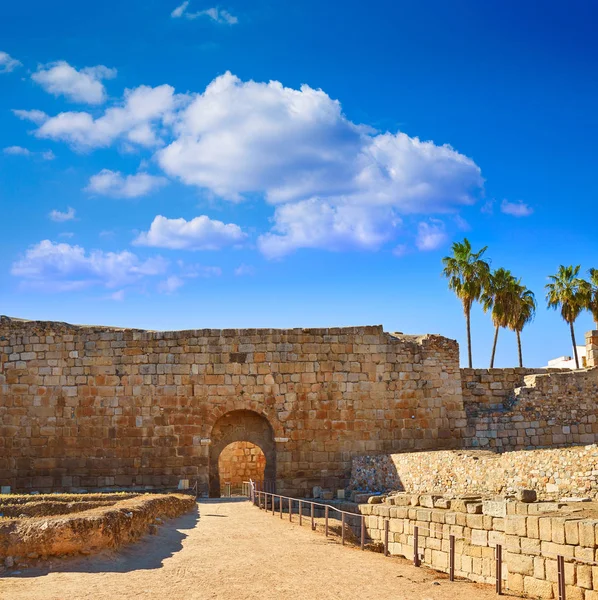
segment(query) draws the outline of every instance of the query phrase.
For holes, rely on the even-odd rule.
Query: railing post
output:
[[[497,544],[495,549],[496,571],[496,592],[498,595],[502,595],[502,545]]]
[[[275,513],[275,499],[274,494],[271,494],[272,506],[272,514],[274,517]]]
[[[389,554],[389,519],[386,519],[384,523],[384,556],[388,556]]]
[[[325,507],[325,536],[328,537],[329,530],[328,529],[328,521],[329,511],[329,507],[327,504]]]
[[[315,504],[312,502],[310,502],[311,508],[311,527],[312,531],[314,531],[316,527],[315,522]]]
[[[290,497],[288,501],[289,509],[289,521],[292,522],[292,500]]]
[[[557,559],[558,583],[558,600],[566,600],[565,572],[564,556],[558,554]]]
[[[282,520],[283,516],[283,507],[282,496],[279,496],[279,501],[280,517]]]
[[[450,581],[455,581],[455,536],[450,534],[449,541],[449,577]]]
[[[343,511],[341,514],[341,535],[342,545],[346,544],[345,543],[345,514]]]
[[[302,513],[303,509],[302,502],[303,501],[299,500],[299,524],[301,527],[302,523]]]
[[[414,525],[413,536],[413,552],[414,550],[413,558],[414,566],[419,567],[420,565],[420,561],[418,553],[418,539],[419,535],[418,527]]]
[[[361,550],[365,550],[365,516],[361,514]]]

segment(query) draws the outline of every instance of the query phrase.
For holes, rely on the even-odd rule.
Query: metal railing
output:
[[[289,522],[293,522],[293,514],[298,515],[298,524],[302,526],[305,515],[305,508],[309,508],[307,516],[311,522],[311,529],[316,531],[316,510],[323,510],[324,520],[324,531],[327,538],[330,534],[330,522],[332,512],[338,520],[340,514],[341,528],[341,543],[345,546],[347,524],[352,519],[359,519],[359,543],[361,550],[365,550],[367,530],[365,523],[366,515],[353,513],[322,503],[304,499],[299,499],[257,489],[255,482],[249,481],[249,497],[252,503],[261,509],[283,518],[283,514],[288,513]],[[542,554],[540,556],[557,560],[557,579],[558,600],[566,600],[565,559],[563,555]],[[496,544],[494,553],[495,567],[494,572],[496,593],[501,596],[504,592],[503,579],[503,548],[502,544]],[[413,563],[417,568],[422,565],[419,536],[420,532],[432,532],[429,528],[413,525],[411,533],[413,548]],[[448,573],[450,581],[455,581],[456,575],[455,571],[456,541],[459,540],[469,544],[465,538],[450,534],[449,539],[449,560]],[[390,519],[385,517],[383,535],[383,556],[390,556],[389,543]],[[598,562],[573,559],[574,564],[583,564],[598,566]],[[296,504],[297,512],[292,511]]]

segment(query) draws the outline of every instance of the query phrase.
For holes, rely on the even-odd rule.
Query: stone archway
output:
[[[209,497],[220,497],[220,490],[219,457],[224,448],[234,442],[251,442],[260,448],[266,457],[265,480],[274,482],[276,478],[276,453],[273,428],[265,417],[256,412],[248,410],[235,410],[225,414],[217,420],[212,429],[209,456]]]

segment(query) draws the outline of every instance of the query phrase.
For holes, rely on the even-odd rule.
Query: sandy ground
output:
[[[287,514],[282,520],[258,509],[245,500],[213,500],[199,502],[197,512],[167,522],[155,536],[148,536],[138,543],[115,552],[75,559],[55,560],[41,568],[30,568],[0,580],[0,599],[7,600],[147,599],[151,600],[256,599],[306,600],[372,598],[379,600],[456,600],[465,597],[482,600],[496,597],[493,588],[466,582],[449,582],[446,577],[423,568],[416,568],[404,560],[340,545],[337,540],[328,539],[320,533],[311,531],[308,524],[289,523]]]

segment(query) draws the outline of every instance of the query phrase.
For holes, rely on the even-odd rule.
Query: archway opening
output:
[[[226,449],[223,461],[230,457],[230,451],[226,450],[228,446],[235,444],[236,452],[240,451],[239,443],[243,443],[243,457],[246,451],[254,452],[257,464],[263,463],[263,474],[261,481],[274,492],[276,475],[276,454],[273,430],[269,422],[262,414],[249,410],[236,410],[225,414],[217,420],[212,429],[211,438],[209,468],[209,497],[220,497],[226,483],[226,472],[222,473],[220,469],[220,457]],[[255,446],[263,455],[263,459],[259,459],[259,452],[250,449]],[[236,458],[242,458],[239,453]],[[249,463],[245,460],[240,462]]]
[[[265,478],[266,456],[258,445],[246,441],[232,442],[222,450],[218,460],[218,469],[220,477],[220,487],[221,495],[239,495],[243,493],[243,483],[251,480],[255,482],[263,482]]]

